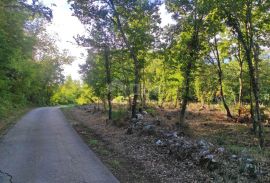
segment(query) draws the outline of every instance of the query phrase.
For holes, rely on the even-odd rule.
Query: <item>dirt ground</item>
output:
[[[225,180],[217,178],[216,172],[209,171],[207,168],[200,166],[194,162],[184,158],[179,161],[172,156],[158,148],[155,143],[158,140],[158,136],[152,135],[141,135],[140,133],[126,134],[129,123],[128,114],[124,113],[116,114],[114,122],[107,122],[105,112],[94,110],[91,108],[76,107],[63,110],[65,114],[77,131],[102,160],[111,170],[116,177],[122,182],[133,183],[162,182],[166,183],[195,182],[246,182],[247,180],[242,180],[238,178]],[[251,154],[254,159],[262,164],[264,169],[269,170],[270,161],[270,147],[269,128],[265,128],[266,143],[266,147],[263,151],[258,148],[258,138],[250,132],[250,124],[240,124],[227,120],[223,112],[215,108],[201,110],[196,105],[192,105],[188,108],[193,112],[188,112],[187,116],[187,120],[189,127],[181,131],[182,135],[194,139],[205,139],[219,147],[223,147],[231,153],[237,155],[244,152]],[[175,123],[178,119],[178,111],[170,109],[162,109],[156,108],[147,110],[147,114],[144,117],[144,121],[151,123],[154,121],[160,121],[160,128],[171,131],[175,129]],[[251,179],[247,182],[263,182],[270,179]]]

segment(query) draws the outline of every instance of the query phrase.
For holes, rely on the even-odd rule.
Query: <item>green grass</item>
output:
[[[125,111],[121,109],[117,110],[112,111],[112,119],[115,120],[119,120],[123,118],[125,115],[126,117],[126,111]]]
[[[21,117],[26,113],[30,111],[33,107],[20,107],[22,108],[17,108],[10,111],[3,116],[2,117],[0,120],[0,137],[4,135],[8,130],[8,129],[16,123],[20,118]]]
[[[98,153],[102,155],[103,156],[109,156],[110,154],[111,153],[107,150],[103,148],[99,148],[101,149],[97,149]]]
[[[98,140],[94,139],[90,139],[88,142],[90,145],[95,146],[98,144]]]
[[[153,108],[149,108],[145,110],[147,111],[146,112],[151,115],[154,116],[156,116],[157,113],[155,109]]]
[[[120,161],[116,160],[112,160],[108,163],[115,169],[117,169],[121,167],[121,165]]]

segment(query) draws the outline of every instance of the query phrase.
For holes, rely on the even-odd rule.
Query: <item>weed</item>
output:
[[[98,140],[94,139],[91,139],[88,141],[90,145],[95,146],[98,144]]]
[[[106,156],[110,155],[110,152],[108,150],[104,149],[98,149],[99,154],[104,155],[102,156]]]
[[[152,116],[156,116],[157,113],[155,109],[153,108],[150,108],[146,109],[146,112]]]
[[[116,160],[112,160],[111,162],[110,160],[110,165],[115,169],[122,167],[121,166],[120,161]]]

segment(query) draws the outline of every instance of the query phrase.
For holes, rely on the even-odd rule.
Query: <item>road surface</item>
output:
[[[102,163],[83,141],[71,126],[66,120],[60,109],[52,107],[45,107],[33,110],[27,114],[0,140],[0,183],[85,183],[117,183],[119,182]]]

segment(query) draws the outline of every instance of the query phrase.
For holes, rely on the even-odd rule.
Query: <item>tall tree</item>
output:
[[[134,93],[132,105],[132,117],[136,117],[137,100],[139,95],[140,76],[140,62],[139,53],[143,51],[146,48],[150,46],[151,40],[151,35],[150,33],[155,22],[153,20],[153,15],[157,9],[156,6],[159,1],[153,2],[145,0],[136,1],[128,2],[130,1],[102,0],[87,0],[81,1],[69,0],[74,10],[75,15],[82,19],[87,17],[91,19],[96,19],[97,17],[102,21],[108,21],[112,23],[115,27],[119,35],[122,39],[126,47],[130,53],[131,58],[133,59],[134,71],[134,80],[133,93]]]
[[[181,69],[183,73],[184,80],[184,84],[183,88],[180,114],[180,118],[179,123],[180,125],[185,123],[185,115],[190,93],[190,85],[192,81],[192,71],[194,71],[195,65],[199,58],[201,46],[200,45],[200,35],[203,29],[204,25],[203,18],[208,14],[209,8],[208,2],[206,1],[194,0],[190,1],[180,0],[174,1],[166,1],[167,7],[170,12],[174,13],[174,18],[177,22],[181,28],[181,32],[179,44],[183,44],[182,49],[184,50],[178,50],[182,53],[181,60]]]
[[[259,88],[256,76],[255,68],[254,63],[254,54],[253,50],[254,48],[254,44],[256,44],[254,36],[256,26],[254,22],[254,13],[259,9],[264,9],[265,14],[269,9],[270,3],[267,1],[245,0],[238,1],[236,2],[231,0],[221,1],[215,3],[219,6],[220,13],[221,11],[221,16],[225,17],[227,25],[231,27],[234,34],[236,34],[239,41],[243,47],[249,70],[249,73],[251,82],[251,86],[254,98],[255,103],[254,114],[254,120],[257,125],[258,123],[259,131],[260,146],[263,146],[264,142],[263,131],[263,126],[261,121],[260,106],[259,102],[260,102]]]

